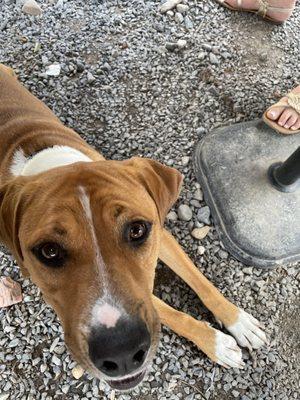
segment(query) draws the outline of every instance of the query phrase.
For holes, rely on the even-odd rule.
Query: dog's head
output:
[[[123,390],[136,386],[142,379],[156,349],[160,324],[152,302],[152,292],[163,221],[168,210],[177,198],[181,184],[181,174],[174,169],[148,159],[135,158],[125,161],[104,161],[75,164],[50,170],[30,177],[17,177],[2,187],[0,194],[0,237],[13,253],[22,269],[41,290],[45,299],[55,310],[63,325],[66,343],[80,364],[95,375],[104,378],[112,387]]]

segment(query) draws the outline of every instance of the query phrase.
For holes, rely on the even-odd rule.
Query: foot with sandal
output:
[[[263,118],[264,122],[277,131],[283,134],[291,134],[300,132],[300,85],[299,85],[277,103],[272,106],[264,113]],[[263,18],[276,23],[281,23],[287,20],[291,15],[294,9],[296,0],[215,0],[219,3],[231,10],[255,13],[262,16]]]
[[[294,9],[296,0],[215,0],[224,6],[229,9],[235,11],[243,11],[257,14],[261,16],[265,19],[275,23],[282,23],[286,21],[291,15]]]
[[[268,110],[264,113],[263,118],[264,122],[277,131],[283,134],[291,134],[300,132],[300,85],[299,85],[277,103],[268,108]]]

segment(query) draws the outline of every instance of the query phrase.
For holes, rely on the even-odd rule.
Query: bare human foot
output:
[[[293,11],[295,4],[295,0],[235,0],[222,0],[220,1],[234,8],[241,8],[241,10],[250,11],[254,11],[258,10],[262,4],[268,5],[269,9],[267,12],[266,16],[278,22],[283,22],[287,20],[291,15]],[[274,7],[274,9],[271,8]]]
[[[269,109],[267,113],[267,117],[271,120],[275,122],[276,121],[279,126],[295,131],[300,129],[300,114],[295,110],[291,107],[278,106],[274,105]],[[292,90],[291,93],[300,94],[300,85]],[[288,103],[288,97],[282,97],[281,101]]]

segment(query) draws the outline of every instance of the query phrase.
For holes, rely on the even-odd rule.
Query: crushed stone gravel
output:
[[[21,81],[59,116],[65,124],[72,127],[109,159],[122,159],[136,155],[153,158],[179,169],[185,176],[183,190],[166,223],[201,271],[233,302],[251,313],[263,323],[271,343],[257,352],[243,351],[245,370],[226,370],[214,364],[189,342],[164,327],[156,358],[145,382],[131,393],[120,394],[110,390],[106,384],[80,371],[64,345],[62,328],[53,311],[43,302],[39,290],[28,280],[22,278],[15,263],[5,250],[1,250],[0,265],[1,275],[8,276],[20,282],[24,295],[24,302],[0,311],[0,399],[42,400],[61,399],[122,399],[249,400],[299,400],[299,311],[299,264],[266,271],[243,265],[234,259],[224,250],[212,224],[209,233],[200,241],[191,236],[192,229],[204,226],[197,216],[206,205],[199,185],[195,180],[191,160],[195,143],[214,127],[258,118],[266,108],[299,82],[299,42],[300,3],[287,24],[279,26],[268,23],[253,15],[232,12],[219,6],[215,0],[174,1],[174,6],[162,13],[160,0],[52,0],[36,1],[43,11],[38,17],[22,13],[22,1],[0,0],[0,61],[14,67]],[[217,327],[216,322],[191,290],[167,268],[158,264],[155,291],[167,303]],[[191,219],[184,221],[177,217],[178,206],[187,204],[192,214]],[[49,76],[46,72],[50,65],[59,65],[59,75]]]

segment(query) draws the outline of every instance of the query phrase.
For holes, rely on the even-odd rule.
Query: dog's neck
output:
[[[11,173],[16,176],[22,175],[24,176],[28,176],[44,172],[50,169],[71,164],[78,162],[91,162],[92,160],[84,154],[74,148],[67,146],[62,146],[57,145],[45,149],[30,157],[25,157],[23,150],[20,149],[15,152],[10,170]]]

